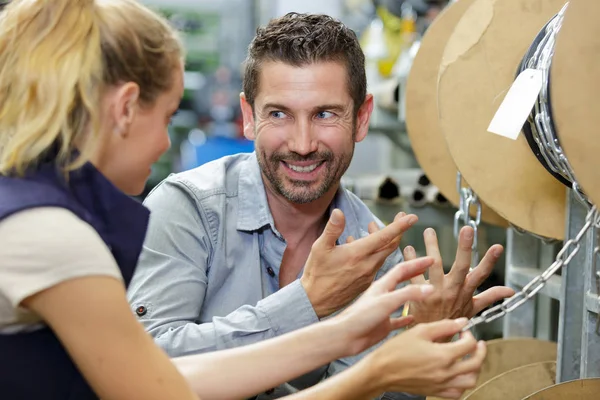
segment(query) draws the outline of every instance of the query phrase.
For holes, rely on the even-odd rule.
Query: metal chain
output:
[[[472,247],[472,267],[476,266],[479,262],[478,241],[478,230],[481,220],[482,209],[481,208],[481,204],[477,196],[470,187],[462,187],[462,176],[460,172],[457,172],[456,184],[456,188],[459,195],[459,205],[454,217],[454,237],[458,242],[460,228],[464,226],[471,226],[474,231],[474,237]],[[472,218],[470,211],[473,206],[475,218]]]
[[[592,206],[588,212],[584,224],[574,239],[570,239],[565,242],[562,248],[558,253],[555,260],[542,274],[537,276],[531,281],[519,292],[514,295],[510,298],[503,301],[503,303],[488,309],[479,316],[473,317],[463,329],[464,331],[482,323],[488,323],[504,316],[520,306],[534,296],[543,288],[546,283],[558,270],[567,265],[578,252],[580,248],[580,243],[587,232],[592,226],[600,228],[600,214],[595,206]]]

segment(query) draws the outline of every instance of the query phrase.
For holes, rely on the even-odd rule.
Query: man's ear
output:
[[[369,124],[370,118],[372,114],[374,105],[373,100],[373,95],[368,93],[363,103],[358,110],[356,131],[355,142],[359,142],[363,140],[366,136],[368,132],[369,128]]]
[[[133,82],[128,82],[118,88],[114,96],[113,117],[116,122],[117,129],[123,134],[127,133],[131,124],[135,118],[137,111],[140,92],[139,86]]]
[[[248,102],[244,93],[242,92],[240,95],[240,105],[242,113],[243,121],[243,128],[244,136],[249,140],[254,140],[256,136],[255,135],[255,131],[254,127],[255,125],[254,120],[254,116],[253,112],[252,107]]]

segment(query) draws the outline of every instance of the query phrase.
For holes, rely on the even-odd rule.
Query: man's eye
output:
[[[332,117],[336,115],[331,112],[326,111],[322,111],[318,113],[317,114],[317,118],[322,119],[327,119]]]
[[[280,111],[272,111],[271,113],[270,111],[270,116],[277,119],[280,119],[285,117],[285,113],[284,113]]]

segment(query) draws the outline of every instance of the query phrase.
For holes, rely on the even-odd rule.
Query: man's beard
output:
[[[312,202],[318,199],[330,190],[333,186],[337,185],[350,164],[353,154],[353,150],[348,154],[343,154],[337,157],[330,151],[315,152],[306,156],[302,156],[294,152],[284,153],[275,152],[268,157],[264,151],[258,151],[257,154],[258,163],[263,174],[269,182],[272,188],[278,194],[282,196],[289,201],[296,204],[304,204]],[[316,161],[325,162],[325,178],[320,182],[316,183],[316,187],[311,187],[316,182],[297,180],[292,180],[283,176],[277,171],[283,168],[280,163],[285,160],[289,162],[310,161]]]

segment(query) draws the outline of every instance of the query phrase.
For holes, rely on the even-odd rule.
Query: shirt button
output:
[[[267,274],[268,272],[269,276],[274,277],[275,275],[274,271],[271,267],[267,267]]]
[[[266,395],[270,395],[274,393],[275,389],[276,388],[272,388],[268,390],[265,393]]]
[[[147,310],[145,306],[140,306],[136,308],[136,314],[140,317],[144,316],[147,312]]]

